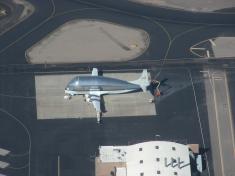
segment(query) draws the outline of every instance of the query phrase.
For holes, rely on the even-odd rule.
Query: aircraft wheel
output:
[[[101,119],[102,112],[101,114],[101,112],[97,112],[97,123],[100,123]]]

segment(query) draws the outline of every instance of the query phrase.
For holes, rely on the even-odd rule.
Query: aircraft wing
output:
[[[101,111],[101,97],[98,95],[91,95],[90,93],[89,98],[90,96],[90,101],[93,105],[97,113],[100,113]]]
[[[93,68],[92,71],[92,76],[98,76],[98,69],[97,68]]]
[[[102,115],[101,106],[101,97],[100,92],[99,90],[95,90],[94,92],[94,90],[90,90],[89,94],[86,95],[90,98],[89,99],[88,102],[92,103],[94,108],[95,108],[97,117],[97,123],[100,123],[101,113]]]

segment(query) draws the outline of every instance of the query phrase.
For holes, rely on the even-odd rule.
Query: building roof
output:
[[[100,147],[100,157],[102,162],[126,162],[126,176],[185,176],[191,176],[190,160],[189,155],[189,150],[188,146],[180,144],[174,142],[158,141],[151,141],[149,142],[140,143],[128,146],[106,146]]]

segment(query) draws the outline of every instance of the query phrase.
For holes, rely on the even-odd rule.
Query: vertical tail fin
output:
[[[131,83],[136,84],[140,86],[144,93],[145,92],[146,92],[148,85],[149,87],[150,81],[149,76],[147,70],[148,69],[144,69],[140,77],[139,78],[139,79],[132,81],[129,82]]]

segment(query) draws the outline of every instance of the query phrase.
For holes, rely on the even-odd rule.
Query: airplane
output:
[[[75,77],[71,80],[70,81],[65,88],[65,92],[64,99],[69,100],[74,96],[79,95],[84,95],[86,101],[93,104],[94,107],[96,111],[97,121],[97,123],[100,123],[101,115],[102,117],[101,104],[101,96],[111,94],[120,94],[129,93],[133,92],[140,91],[146,92],[149,87],[151,83],[147,69],[143,69],[143,71],[139,79],[132,81],[127,81],[109,77],[101,76],[99,76],[97,68],[93,68],[92,71],[91,75],[87,76],[77,76]]]

